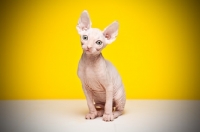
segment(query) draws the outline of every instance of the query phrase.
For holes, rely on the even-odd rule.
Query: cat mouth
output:
[[[87,50],[89,49],[85,50],[85,52],[91,54],[92,53],[91,50]]]

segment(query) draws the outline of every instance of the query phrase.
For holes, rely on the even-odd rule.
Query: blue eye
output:
[[[88,36],[87,35],[83,35],[82,38],[84,40],[88,40]]]
[[[102,41],[98,40],[97,39],[96,44],[101,45],[102,43]]]

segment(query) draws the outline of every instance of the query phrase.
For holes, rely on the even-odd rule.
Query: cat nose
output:
[[[89,45],[87,45],[87,49],[90,49],[92,47]]]

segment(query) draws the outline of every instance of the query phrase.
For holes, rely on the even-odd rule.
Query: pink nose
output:
[[[90,49],[91,47],[92,46],[87,46],[87,49]]]

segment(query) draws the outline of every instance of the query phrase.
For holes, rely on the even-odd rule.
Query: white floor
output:
[[[129,100],[127,101],[124,114],[112,122],[104,122],[101,116],[93,120],[87,120],[83,117],[88,111],[86,101],[84,100],[24,100],[22,101],[0,101],[0,132],[200,132],[200,101],[190,101],[150,100]]]

